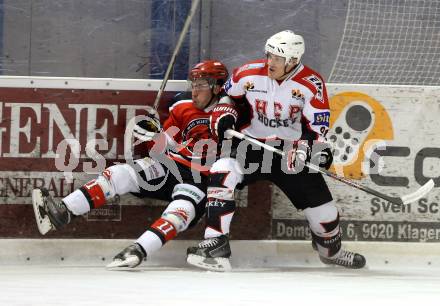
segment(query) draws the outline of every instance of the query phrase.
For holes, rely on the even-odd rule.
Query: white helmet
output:
[[[303,37],[294,33],[294,31],[286,30],[275,34],[268,39],[265,46],[265,52],[268,53],[268,52],[278,56],[284,57],[286,60],[286,65],[295,58],[298,59],[298,63],[305,51],[304,41]]]

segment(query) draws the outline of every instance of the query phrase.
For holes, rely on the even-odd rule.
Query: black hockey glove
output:
[[[328,145],[324,144],[325,147],[317,148],[316,153],[312,150],[310,161],[312,163],[319,166],[320,168],[324,168],[327,170],[330,168],[333,162],[333,154],[331,149]]]
[[[157,133],[159,133],[161,129],[161,125],[157,111],[152,108],[148,110],[148,114],[143,117],[139,122],[137,122],[133,130],[133,135],[138,139],[144,141],[151,141]]]
[[[289,151],[287,157],[288,166],[288,170],[297,172],[302,170],[305,164],[308,163],[319,166],[320,168],[324,168],[328,170],[331,166],[333,161],[333,156],[332,151],[328,144],[320,142],[312,144],[312,149],[310,148],[309,141],[305,140],[301,140],[297,143],[296,147]]]

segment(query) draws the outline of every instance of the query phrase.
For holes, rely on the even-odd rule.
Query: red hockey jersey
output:
[[[212,110],[215,105],[210,106],[203,110],[197,109],[193,104],[192,100],[181,100],[172,105],[169,109],[169,116],[164,123],[163,127],[167,140],[167,145],[170,149],[167,154],[172,159],[188,167],[199,170],[204,174],[209,173],[210,164],[205,160],[210,159],[214,162],[217,146],[212,139],[209,128],[209,120]]]

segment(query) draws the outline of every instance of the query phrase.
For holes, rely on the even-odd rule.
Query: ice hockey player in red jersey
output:
[[[131,193],[137,196],[171,201],[162,214],[137,240],[114,257],[108,268],[135,267],[179,233],[196,223],[204,213],[206,200],[207,176],[209,167],[203,163],[207,153],[197,147],[197,141],[210,140],[209,118],[214,107],[218,104],[222,87],[228,76],[227,68],[220,61],[208,60],[195,65],[190,72],[189,77],[192,89],[192,99],[179,100],[169,108],[169,115],[161,129],[157,112],[152,112],[136,124],[133,130],[135,138],[150,142],[152,151],[149,157],[136,160],[133,165],[121,164],[111,166],[95,179],[87,183],[60,201],[56,201],[51,197],[46,189],[34,189],[33,194],[33,202],[34,210],[40,232],[44,234],[51,230],[59,230],[69,223],[76,216],[82,215],[111,201],[120,195]],[[165,155],[160,151],[166,147],[168,148]],[[157,161],[161,155],[165,158],[161,162]]]
[[[347,250],[341,247],[341,232],[339,222],[339,214],[326,183],[320,173],[311,173],[304,165],[307,161],[328,169],[332,162],[332,152],[326,142],[326,135],[329,128],[330,111],[326,89],[322,76],[300,62],[305,49],[303,37],[287,30],[278,33],[269,38],[265,45],[266,58],[250,62],[236,69],[224,86],[226,93],[231,97],[245,99],[250,113],[248,120],[244,125],[238,127],[243,134],[278,147],[288,153],[284,159],[263,150],[240,150],[240,144],[236,156],[221,158],[211,167],[206,218],[205,240],[194,247],[188,248],[187,263],[210,270],[223,271],[231,269],[229,259],[231,252],[228,239],[230,224],[235,211],[234,190],[251,182],[259,180],[269,180],[281,189],[296,208],[303,211],[311,229],[313,246],[324,263],[342,266],[349,268],[362,268],[367,262],[362,255]],[[222,140],[226,129],[234,127],[236,116],[235,111],[232,107],[212,117],[211,132]],[[248,175],[238,157],[240,154],[245,155],[246,162],[259,164],[258,169]]]

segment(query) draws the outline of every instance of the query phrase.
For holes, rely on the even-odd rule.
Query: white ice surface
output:
[[[88,251],[95,250],[107,256],[81,261],[88,258],[85,243],[72,241],[52,253],[47,247],[51,240],[42,247],[40,241],[30,249],[31,242],[17,241],[18,245],[26,245],[32,253],[32,257],[23,249],[12,247],[16,242],[0,242],[0,305],[177,305],[205,306],[276,305],[339,305],[359,306],[400,305],[423,306],[440,304],[440,270],[436,253],[428,254],[428,250],[433,251],[432,244],[425,246],[419,244],[401,245],[379,244],[351,244],[350,248],[356,248],[366,254],[370,266],[361,270],[353,270],[324,266],[318,261],[309,244],[262,243],[258,244],[242,242],[233,244],[233,271],[229,273],[208,272],[187,266],[184,262],[184,247],[190,242],[180,242],[172,244],[156,257],[135,269],[123,271],[107,271],[104,267],[115,251],[128,242],[104,241]],[[427,262],[417,261],[417,253],[424,253],[423,257]],[[297,259],[287,263],[284,248],[291,258]],[[389,249],[394,249],[395,258],[390,254]],[[17,255],[13,261],[13,251]],[[277,263],[276,258],[284,259]],[[248,261],[243,261],[247,254]],[[47,252],[47,257],[42,257]]]
[[[0,276],[0,305],[192,305],[369,305],[440,305],[440,271],[420,270],[363,270],[357,271],[334,268],[318,268],[254,269],[250,270],[237,269],[229,273],[221,273],[201,271],[189,268],[155,267],[144,267],[129,271],[106,271],[103,267],[77,266],[2,266]]]

